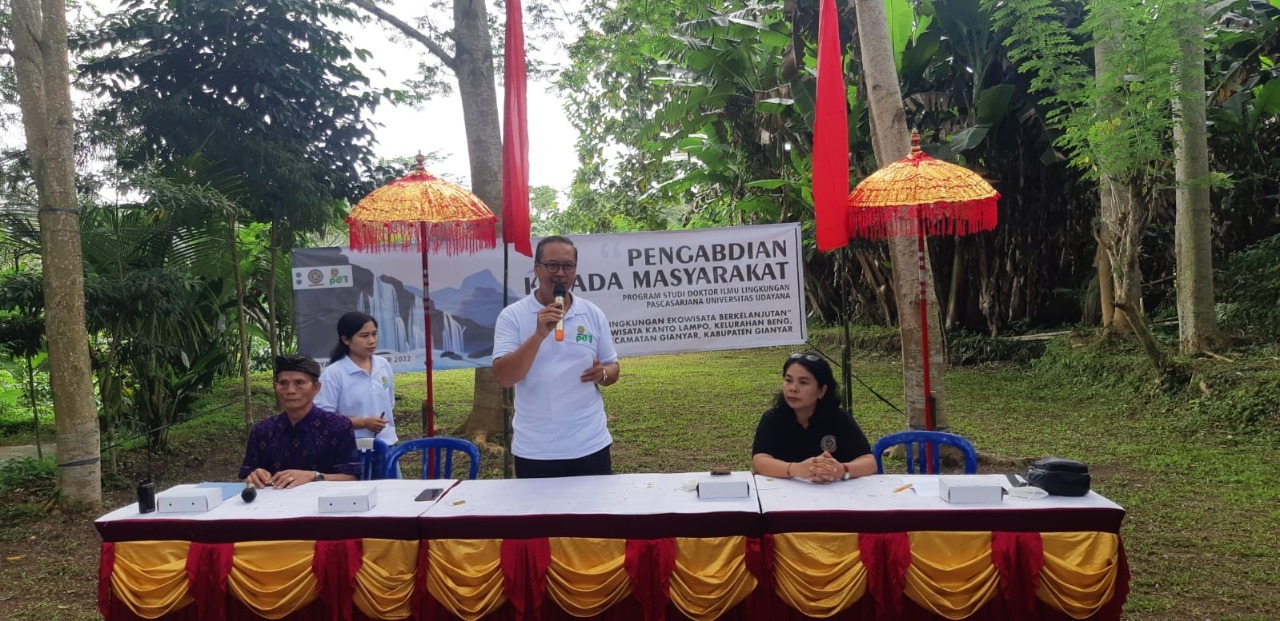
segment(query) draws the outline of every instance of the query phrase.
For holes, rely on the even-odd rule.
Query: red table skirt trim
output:
[[[203,617],[210,619],[219,619],[225,616],[227,593],[227,577],[232,567],[234,552],[234,544],[227,543],[215,544],[207,544],[192,542],[189,549],[186,566],[188,577],[189,590],[194,600],[192,607],[205,613]]]
[[[532,539],[504,539],[501,543],[501,564],[503,575],[503,591],[509,603],[516,611],[516,617],[519,621],[540,620],[542,607],[546,594],[546,573],[551,560],[550,543],[546,537]]]
[[[997,597],[969,618],[968,621],[1074,621],[1069,616],[1039,602],[1032,612],[1013,612]],[[811,618],[785,605],[761,609],[745,601],[718,618],[723,621],[807,621]],[[644,609],[634,597],[627,598],[595,618],[601,621],[633,621],[644,618]],[[871,597],[864,597],[849,608],[829,618],[836,621],[877,621],[878,608]],[[318,601],[284,618],[288,621],[330,621],[334,615],[322,601]],[[904,597],[901,610],[890,617],[904,621],[946,621],[941,617],[932,614]],[[462,621],[428,596],[421,610],[416,611],[415,618],[436,621]],[[258,621],[262,619],[238,601],[229,598],[225,618],[231,621]],[[581,621],[562,610],[551,601],[544,601],[540,617],[542,621]],[[146,621],[130,612],[128,608],[113,598],[105,615],[114,621]],[[193,606],[189,606],[164,618],[168,621],[200,621],[209,619],[198,613]],[[1109,603],[1088,621],[1116,621],[1120,619],[1121,606]],[[517,621],[518,617],[511,603],[507,602],[485,619],[493,621]],[[668,620],[681,621],[687,618],[670,603],[663,612]],[[354,621],[373,621],[353,606],[349,617]]]
[[[114,568],[115,558],[115,544],[111,542],[104,542],[101,546],[100,562],[98,580],[97,604],[99,612],[104,618],[111,619],[110,614],[112,598],[110,578]]]
[[[643,612],[641,616],[646,621],[664,621],[669,603],[670,576],[675,566],[675,541],[671,538],[659,539],[627,539],[624,566],[632,582],[633,597],[639,601]]]
[[[603,614],[591,618],[601,621],[635,621],[647,618],[645,609],[633,594],[608,609]],[[767,621],[770,617],[753,614],[746,602],[729,610],[718,619],[722,621]],[[581,619],[570,615],[548,600],[542,605],[540,620],[545,621],[581,621]],[[452,614],[430,598],[426,598],[431,602],[423,610],[424,618],[434,621],[462,621],[459,617]],[[495,613],[486,617],[486,621],[518,621],[519,617],[510,602],[506,602]],[[668,603],[661,612],[669,621],[682,621],[688,618],[673,605]]]
[[[867,595],[830,619],[865,621],[942,621],[903,595],[903,576],[911,561],[908,536],[904,533],[860,535],[860,545],[869,580]],[[967,619],[971,621],[1010,620],[1071,621],[1070,617],[1035,598],[1043,557],[1038,534],[995,532],[992,541],[992,559],[1001,576],[1001,594]],[[627,540],[625,566],[633,585],[633,594],[595,618],[606,620],[678,620],[686,618],[669,600],[669,578],[675,565],[675,541],[668,539]],[[504,540],[502,558],[508,602],[487,618],[496,621],[571,621],[575,620],[545,596],[545,573],[551,557],[548,540]],[[227,618],[246,621],[262,619],[228,593],[226,586],[233,546],[229,544],[193,544],[188,561],[194,603],[164,618],[175,621]],[[326,602],[351,601],[355,577],[362,561],[360,540],[317,543],[315,564],[321,587],[321,598],[285,619],[302,621],[367,620],[353,604],[334,611]],[[726,620],[797,621],[809,618],[777,598],[772,586],[772,535],[761,539],[747,538],[747,562],[760,584],[746,600],[719,618]],[[112,594],[110,577],[115,558],[114,543],[103,543],[99,571],[98,606],[103,616],[111,621],[142,621]],[[415,620],[454,620],[454,616],[426,592],[424,581],[429,569],[428,540],[420,543],[412,610]],[[1122,541],[1118,551],[1120,564],[1114,596],[1089,619],[1096,621],[1119,621],[1129,590],[1131,577]]]
[[[880,618],[884,621],[900,618],[902,608],[905,574],[911,563],[910,540],[906,532],[881,534],[875,533],[860,534],[858,540],[861,557],[868,574],[868,591],[863,600],[872,599],[881,613]]]
[[[318,593],[319,599],[334,611],[333,621],[350,621],[352,605],[344,604],[353,600],[356,576],[362,564],[362,540],[352,539],[340,541],[316,541],[312,566],[312,570],[317,579]]]

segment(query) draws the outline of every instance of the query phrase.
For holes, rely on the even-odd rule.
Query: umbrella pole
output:
[[[513,401],[514,395],[513,388],[508,387],[502,390],[503,400],[503,479],[513,478],[511,446],[513,433]],[[503,251],[503,272],[502,285],[503,308],[505,309],[509,303],[508,294],[509,263],[510,259],[509,255],[510,247],[505,238],[501,240]]]
[[[931,389],[930,356],[928,320],[927,276],[926,265],[927,249],[925,239],[925,223],[923,211],[919,211],[917,224],[918,236],[918,263],[922,356],[922,379],[925,402],[925,430],[931,430],[935,429],[934,418],[934,399]],[[925,471],[933,474],[933,446],[925,443],[926,459]]]
[[[435,419],[432,368],[433,351],[432,345],[430,289],[429,284],[429,252],[427,242],[427,222],[419,222],[419,239],[421,254],[423,305],[424,311],[424,323],[426,398],[423,404],[422,414],[423,426],[423,437],[434,437],[434,417]],[[430,448],[423,457],[428,463],[428,478],[436,478],[434,450]]]

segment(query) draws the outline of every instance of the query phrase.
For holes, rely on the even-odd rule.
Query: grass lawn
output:
[[[1056,455],[1087,461],[1094,473],[1095,488],[1128,509],[1123,535],[1134,579],[1125,617],[1130,620],[1273,620],[1280,607],[1280,541],[1280,478],[1274,466],[1280,443],[1277,420],[1242,431],[1188,407],[1190,395],[1156,396],[1131,388],[1138,380],[1108,384],[1086,375],[1076,378],[1026,365],[952,368],[945,373],[943,401],[953,430],[969,438],[982,453],[1000,458],[984,469],[1010,471],[1017,460]],[[746,470],[754,427],[780,385],[781,363],[790,349],[759,349],[625,359],[622,380],[604,391],[614,439],[614,466],[618,472],[701,471],[720,464]],[[0,619],[43,621],[94,619],[98,540],[89,515],[48,515],[32,509],[31,500],[0,483]],[[174,450],[156,466],[162,487],[185,481],[232,478],[243,449],[243,423],[231,407],[172,431]],[[448,371],[436,374],[438,425],[449,430],[461,424],[470,408],[472,372]],[[855,384],[855,416],[871,440],[904,427],[903,417]],[[896,359],[872,356],[854,362],[854,373],[894,403],[902,402],[902,377]],[[396,408],[403,438],[419,432],[418,407],[425,389],[421,373],[397,376],[400,399]],[[110,507],[130,502],[134,477],[144,468],[141,454],[121,455],[121,470],[107,496]],[[484,456],[481,477],[501,476],[501,457]],[[209,396],[210,404],[234,401],[235,384]],[[1280,365],[1261,356],[1270,378],[1280,377]],[[255,391],[269,395],[265,376],[255,383]]]

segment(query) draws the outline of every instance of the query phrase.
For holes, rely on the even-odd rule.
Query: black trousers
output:
[[[529,459],[514,455],[516,477],[523,479],[564,477],[570,476],[605,475],[613,474],[611,463],[610,445],[590,455],[572,459],[546,460]]]

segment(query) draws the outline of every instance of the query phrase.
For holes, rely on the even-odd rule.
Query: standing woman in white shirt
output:
[[[393,412],[394,402],[394,375],[390,363],[384,358],[375,354],[378,342],[378,323],[368,314],[353,311],[343,315],[337,323],[338,341],[331,353],[330,362],[321,375],[321,389],[315,400],[316,407],[350,418],[357,438],[375,437],[390,446],[398,442]]]

